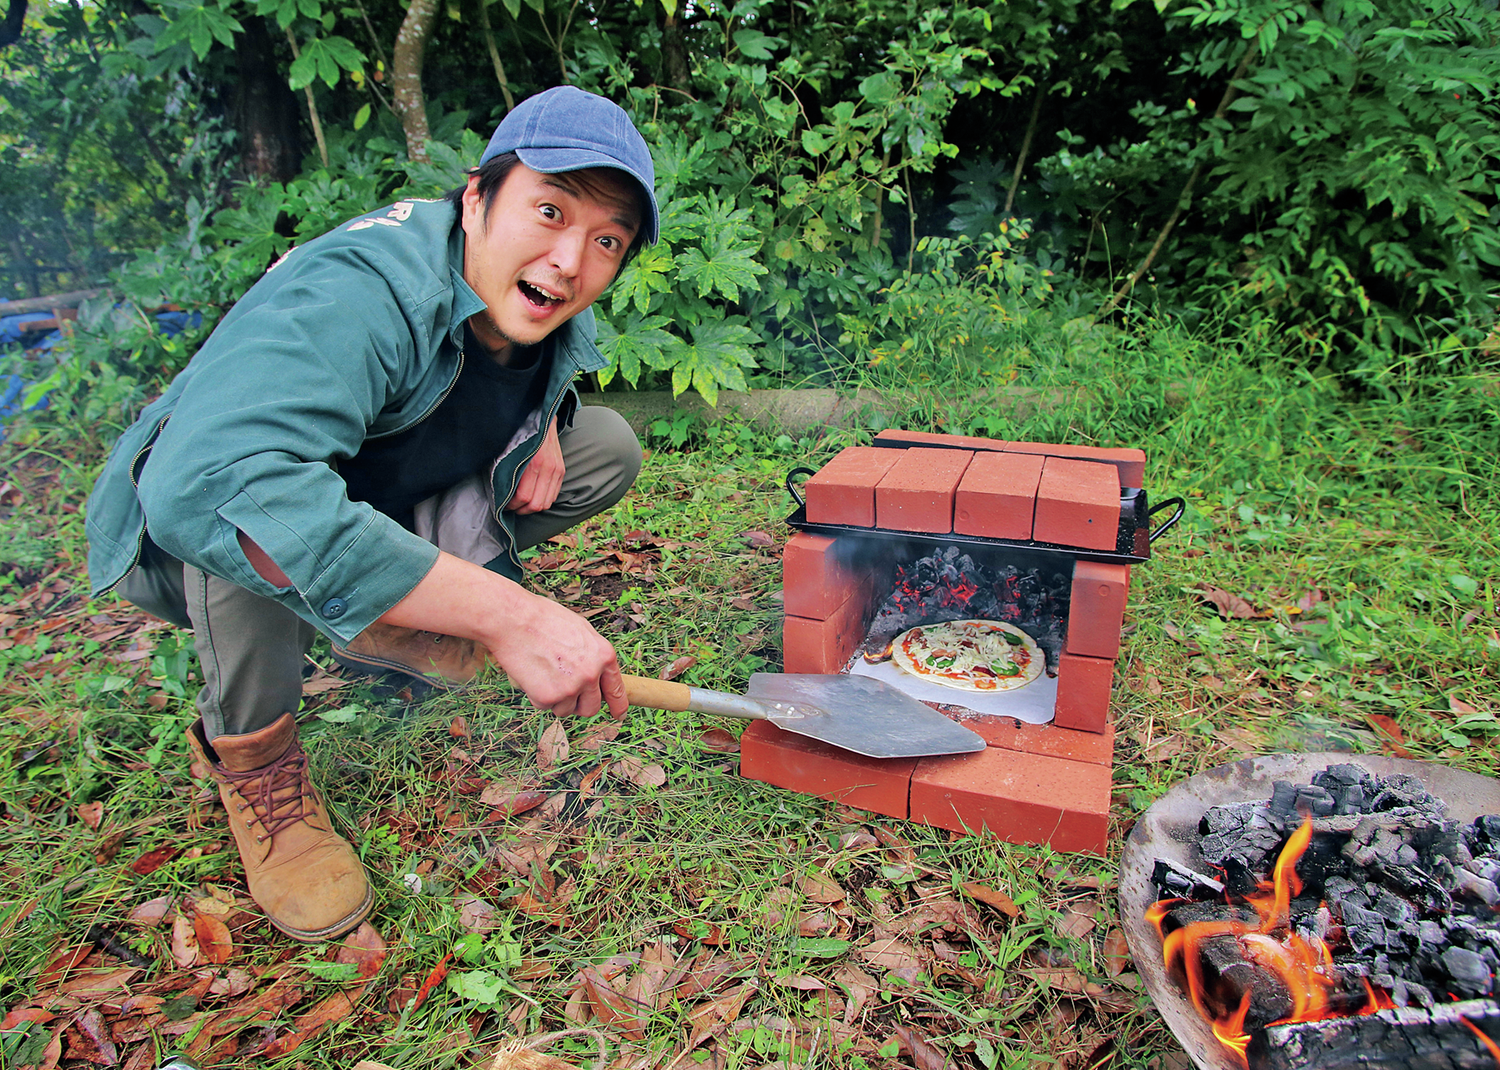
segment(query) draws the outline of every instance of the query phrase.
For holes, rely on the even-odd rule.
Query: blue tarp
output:
[[[49,311],[0,317],[0,354],[8,346],[19,345],[27,352],[49,352],[64,339],[60,330],[53,329],[39,336],[36,329],[28,329],[28,325],[41,321],[50,321],[54,318]],[[25,392],[31,384],[16,373],[0,375],[0,442],[4,442],[4,423],[21,412]],[[202,312],[165,311],[154,314],[161,335],[170,337],[202,323]],[[45,408],[48,400],[44,395],[31,409]]]

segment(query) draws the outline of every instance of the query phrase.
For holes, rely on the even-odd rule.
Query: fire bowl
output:
[[[1354,764],[1379,777],[1402,773],[1419,778],[1428,792],[1446,801],[1449,816],[1468,823],[1481,815],[1500,813],[1500,780],[1432,763],[1345,753],[1272,754],[1215,767],[1173,786],[1138,819],[1124,845],[1119,880],[1120,916],[1128,947],[1149,995],[1174,1035],[1199,1070],[1241,1070],[1240,1064],[1216,1041],[1209,1022],[1203,1019],[1164,969],[1160,937],[1144,913],[1159,898],[1151,876],[1156,859],[1167,859],[1199,872],[1208,871],[1198,848],[1198,822],[1208,807],[1270,799],[1274,780],[1308,783],[1313,775],[1333,764]]]

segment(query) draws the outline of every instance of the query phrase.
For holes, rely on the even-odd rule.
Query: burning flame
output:
[[[1484,1032],[1461,1014],[1458,1019],[1469,1029],[1473,1032],[1488,1050],[1499,1066],[1500,1064],[1500,1046]]]
[[[1250,1038],[1243,1028],[1251,1003],[1251,993],[1245,992],[1236,1009],[1228,1009],[1212,990],[1204,974],[1203,941],[1232,934],[1238,944],[1242,958],[1281,979],[1293,1001],[1293,1013],[1271,1024],[1297,1023],[1337,1016],[1340,1012],[1330,1009],[1329,994],[1338,984],[1330,948],[1316,936],[1306,937],[1290,928],[1290,901],[1302,892],[1303,884],[1295,868],[1311,841],[1312,821],[1308,816],[1277,857],[1270,882],[1260,881],[1258,892],[1244,900],[1260,918],[1258,926],[1234,919],[1191,923],[1169,933],[1164,931],[1164,918],[1177,899],[1161,900],[1146,911],[1146,918],[1162,934],[1164,964],[1170,973],[1179,964],[1194,1007],[1211,1023],[1216,1037],[1248,1070],[1247,1050]],[[1357,1013],[1366,1014],[1395,1006],[1387,995],[1364,982],[1370,1002]]]

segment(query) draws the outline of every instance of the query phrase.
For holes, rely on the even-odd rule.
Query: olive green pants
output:
[[[207,739],[255,732],[299,708],[305,656],[317,633],[315,628],[281,604],[181,562],[146,539],[140,561],[116,587],[117,593],[146,612],[193,631],[204,682],[196,701]],[[640,445],[624,418],[604,407],[579,407],[572,427],[559,433],[566,471],[557,499],[549,510],[514,518],[518,549],[529,548],[608,508],[622,498],[638,474],[642,458]],[[482,481],[477,479],[417,507],[418,532],[444,550],[482,565],[495,556],[493,538],[485,532],[490,506]]]

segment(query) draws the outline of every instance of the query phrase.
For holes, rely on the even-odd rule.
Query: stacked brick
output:
[[[968,718],[963,722],[986,738],[986,750],[969,755],[881,761],[856,755],[755,722],[742,738],[742,773],[748,777],[881,813],[958,831],[985,829],[1010,842],[1047,843],[1057,850],[1105,852],[1114,732],[1107,712],[1129,582],[1129,567],[1081,560],[1074,567],[1066,644],[1058,668],[1058,698],[1052,725],[1026,725],[1006,717]],[[1042,543],[1083,551],[1115,549],[1122,487],[1141,487],[1145,457],[1140,450],[1004,442],[982,438],[893,431],[879,434],[883,446],[847,448],[804,484],[808,523]],[[892,584],[891,561],[882,557],[882,542],[800,532],[788,542],[784,556],[784,670],[793,674],[841,672],[866,633],[871,615]]]

